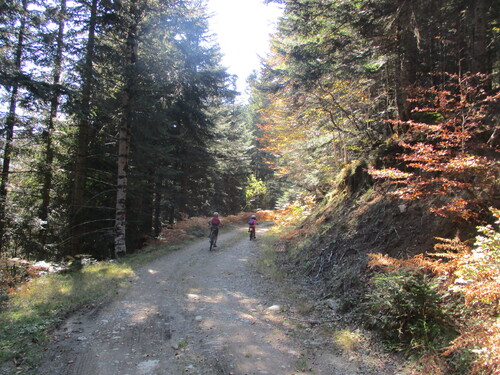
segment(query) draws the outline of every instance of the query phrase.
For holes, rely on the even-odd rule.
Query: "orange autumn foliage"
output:
[[[413,97],[410,101],[414,106],[413,113],[415,118],[425,120],[420,122],[413,120],[405,123],[409,130],[397,141],[407,151],[396,156],[396,160],[402,161],[403,167],[377,170],[369,170],[373,177],[388,179],[399,186],[393,195],[403,200],[412,200],[433,197],[436,203],[431,209],[436,215],[447,217],[459,217],[466,220],[476,220],[498,191],[500,166],[498,148],[487,144],[482,134],[493,132],[494,126],[488,116],[491,105],[500,101],[500,93],[488,95],[482,83],[486,81],[486,77],[475,75],[468,76],[448,75],[448,80],[444,87],[427,89],[419,88],[413,90]]]

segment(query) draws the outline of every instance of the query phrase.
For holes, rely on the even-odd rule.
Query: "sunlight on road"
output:
[[[127,302],[122,305],[125,309],[125,312],[130,318],[127,320],[133,323],[141,323],[145,321],[152,315],[156,315],[158,312],[158,306],[155,304],[148,304],[144,303],[139,305],[135,300],[131,302]]]
[[[259,247],[256,243],[245,238],[236,245],[226,248],[201,262],[203,266],[191,269],[193,277],[185,294],[186,310],[192,314],[192,318],[198,325],[206,350],[218,352],[216,356],[230,366],[229,373],[242,374],[302,374],[296,367],[301,358],[300,349],[296,347],[288,333],[294,328],[279,311],[269,311],[269,307],[276,304],[266,302],[257,291],[262,281],[260,275],[255,274],[252,267],[253,253]],[[257,234],[267,232],[269,228],[258,228]],[[241,231],[247,230],[241,227]]]

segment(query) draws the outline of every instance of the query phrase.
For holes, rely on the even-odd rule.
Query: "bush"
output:
[[[450,330],[445,323],[446,319],[441,311],[439,294],[436,289],[436,285],[423,269],[397,269],[388,272],[376,275],[374,281],[373,290],[368,296],[368,304],[369,320],[373,328],[394,348],[416,350],[431,350],[443,347],[447,342],[444,337],[449,336]]]
[[[437,238],[440,242],[435,245],[436,253],[422,254],[403,260],[380,254],[369,254],[370,259],[369,267],[378,271],[374,277],[373,292],[368,296],[370,319],[372,326],[391,342],[424,349],[443,348],[442,354],[455,369],[456,373],[490,375],[500,375],[500,210],[492,208],[491,212],[496,220],[495,225],[477,226],[478,234],[472,247],[468,241],[463,242],[458,238],[453,239]],[[446,320],[454,328],[447,328]]]

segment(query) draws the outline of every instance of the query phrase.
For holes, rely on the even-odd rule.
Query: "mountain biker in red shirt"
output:
[[[222,227],[222,221],[220,220],[218,212],[214,212],[213,216],[209,221],[208,223],[212,232],[213,230],[215,238],[214,243],[214,247],[217,247],[216,242],[217,242],[219,227]]]

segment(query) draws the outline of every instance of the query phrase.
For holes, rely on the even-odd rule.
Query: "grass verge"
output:
[[[71,313],[80,309],[91,308],[115,296],[122,287],[129,285],[128,280],[135,276],[134,269],[180,247],[180,245],[173,246],[157,245],[150,246],[139,253],[131,255],[119,261],[105,261],[85,267],[78,271],[59,274],[53,274],[32,280],[22,285],[0,307],[0,367],[7,362],[15,367],[16,374],[26,373],[26,369],[35,367],[41,358],[51,330],[55,328],[61,321]]]
[[[271,279],[280,282],[285,279],[285,274],[280,268],[277,261],[279,255],[275,245],[277,243],[281,233],[277,226],[273,226],[267,231],[262,234],[259,233],[259,248],[260,246],[259,256],[256,263],[256,268],[258,272]]]
[[[61,318],[69,313],[85,306],[95,304],[109,297],[115,293],[125,280],[134,275],[131,265],[124,263],[107,263],[89,266],[77,272],[50,275],[32,281],[20,287],[17,291],[2,308],[0,315],[0,362],[11,360],[18,366],[24,364],[31,366],[40,358],[40,350],[47,337],[49,330],[57,324]]]

